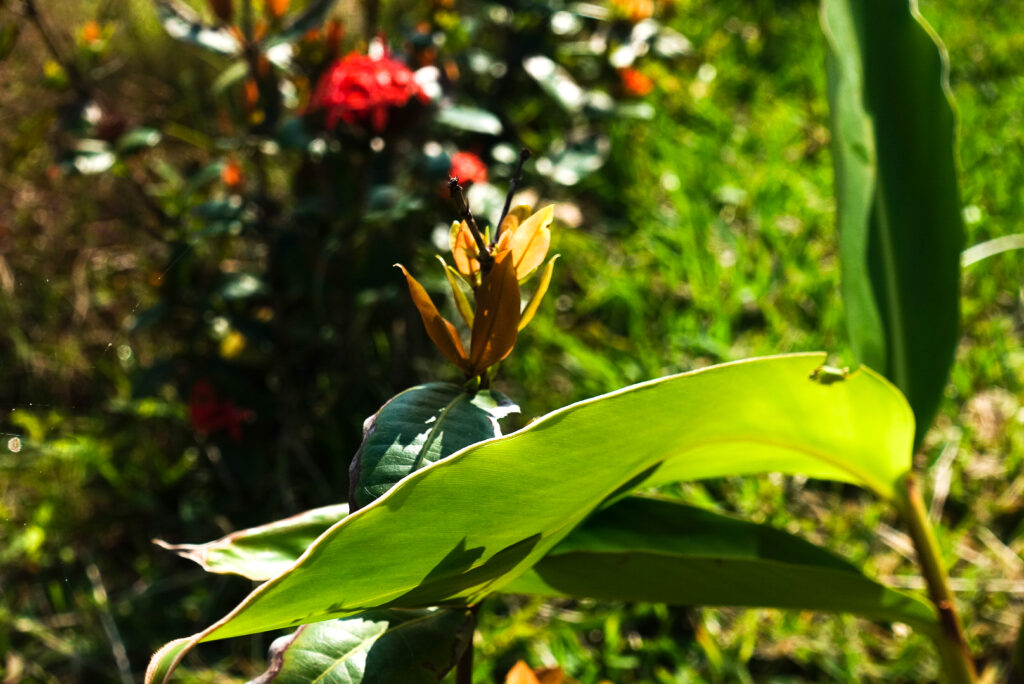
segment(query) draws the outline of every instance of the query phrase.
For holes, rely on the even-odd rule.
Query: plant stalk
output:
[[[470,617],[469,636],[469,641],[460,657],[456,666],[456,671],[455,684],[472,684],[473,680],[473,671],[474,649],[473,639],[476,628],[478,618],[478,614],[481,603],[477,604],[469,608]]]
[[[911,473],[906,480],[906,489],[901,505],[902,511],[917,553],[919,564],[927,586],[929,596],[936,609],[939,621],[939,632],[935,639],[949,681],[955,684],[974,684],[977,680],[977,675],[951,590],[936,536],[930,522],[915,475]]]

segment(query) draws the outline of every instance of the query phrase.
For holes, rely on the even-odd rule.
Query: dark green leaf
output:
[[[935,610],[916,597],[886,588],[864,576],[857,568],[827,551],[786,532],[668,501],[629,497],[594,515],[559,544],[529,572],[505,587],[503,591],[551,596],[587,597],[605,600],[654,602],[685,605],[763,607],[855,613],[882,620],[904,622],[930,631],[935,625]]]
[[[375,611],[356,618],[325,621],[300,627],[295,633],[280,638],[271,645],[269,669],[249,684],[306,684],[313,682],[324,684],[430,684],[441,681],[454,666],[462,652],[471,641],[474,622],[468,610],[442,609],[434,611],[409,611],[391,610]]]
[[[412,388],[395,396],[367,421],[364,427],[364,440],[353,461],[350,470],[350,504],[354,510],[366,505],[383,494],[406,475],[474,443],[501,436],[497,420],[518,411],[518,407],[500,393],[484,390],[470,395],[455,385],[444,383],[432,383]]]
[[[824,0],[822,22],[829,41],[828,71],[844,301],[851,339],[859,361],[885,373],[905,393],[916,415],[918,443],[927,429],[941,399],[958,339],[959,279],[963,232],[955,153],[955,122],[947,80],[947,66],[943,47],[918,14],[911,0]]]

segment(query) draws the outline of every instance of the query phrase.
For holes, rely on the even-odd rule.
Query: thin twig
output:
[[[459,210],[461,217],[468,225],[476,243],[479,253],[478,259],[481,266],[481,271],[485,274],[489,272],[494,261],[476,221],[457,177],[451,177],[449,181],[449,191]]]
[[[530,149],[524,147],[521,149],[518,162],[511,179],[502,212],[495,230],[494,242],[497,243],[501,230],[502,225],[511,208],[511,203],[516,192],[521,182],[522,169],[525,162],[531,155]]]

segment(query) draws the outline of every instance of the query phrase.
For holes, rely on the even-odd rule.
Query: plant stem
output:
[[[518,162],[511,179],[502,212],[494,232],[494,243],[497,244],[501,231],[502,225],[511,208],[511,203],[516,192],[521,182],[522,169],[526,160],[530,157],[531,153],[529,149],[525,147],[521,149]]]
[[[478,259],[480,263],[482,272],[485,276],[493,265],[493,259],[469,205],[468,201],[463,194],[463,189],[457,177],[449,178],[449,189],[451,197],[455,201],[460,213],[460,217],[467,223],[478,249]]]
[[[900,505],[917,553],[918,559],[928,590],[929,596],[936,608],[939,620],[939,632],[936,643],[950,682],[957,684],[972,684],[977,681],[977,675],[950,587],[947,574],[942,562],[940,549],[919,489],[916,477],[912,472],[906,479],[906,490]]]
[[[74,62],[64,57],[55,37],[39,13],[35,0],[23,0],[23,14],[35,27],[54,61],[58,63],[64,71],[71,86],[82,99],[89,99],[89,91],[84,77]]]
[[[481,603],[477,604],[469,608],[471,622],[469,632],[469,641],[460,657],[456,667],[456,680],[455,684],[472,684],[473,680],[473,666],[474,648],[473,639],[476,627],[478,614]]]

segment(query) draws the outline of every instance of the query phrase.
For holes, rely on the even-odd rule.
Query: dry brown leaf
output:
[[[506,676],[505,684],[541,684],[533,671],[524,661],[520,660],[513,667]]]

